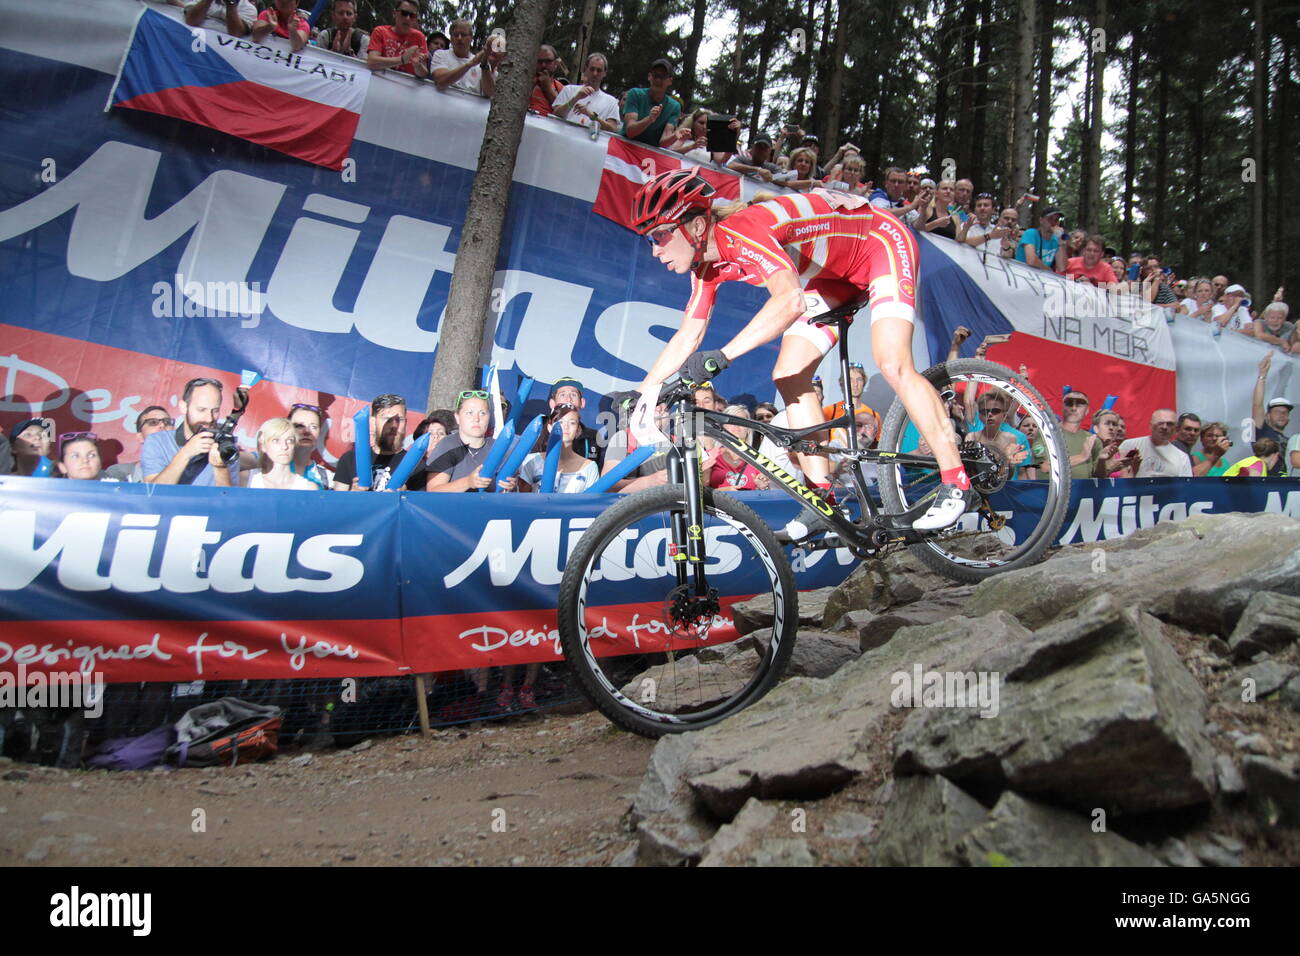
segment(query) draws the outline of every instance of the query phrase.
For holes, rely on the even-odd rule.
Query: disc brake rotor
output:
[[[716,589],[710,588],[704,596],[692,594],[690,585],[681,585],[670,592],[663,603],[662,618],[671,633],[675,636],[705,641],[721,608]]]

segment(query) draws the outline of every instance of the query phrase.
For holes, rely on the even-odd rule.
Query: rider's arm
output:
[[[645,380],[639,385],[637,390],[644,393],[647,387],[653,383],[661,383],[678,371],[690,356],[698,351],[708,325],[708,319],[691,318],[688,314],[684,319],[682,325],[669,341],[652,366]]]
[[[744,354],[779,337],[804,314],[806,308],[797,275],[794,271],[782,269],[773,273],[765,282],[770,298],[750,322],[729,342],[721,348],[725,356],[732,361]]]

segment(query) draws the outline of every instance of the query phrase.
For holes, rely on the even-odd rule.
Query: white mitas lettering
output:
[[[68,176],[23,202],[0,212],[0,242],[25,234],[75,209],[67,241],[67,268],[72,275],[103,282],[117,279],[158,255],[188,233],[190,237],[176,269],[194,284],[201,297],[209,282],[229,282],[233,276],[245,278],[287,186],[229,170],[214,172],[176,204],[146,217],[162,153],[119,142],[107,142]],[[200,300],[198,304],[209,309],[213,304]]]
[[[364,565],[358,558],[335,550],[362,546],[361,534],[324,534],[306,538],[295,548],[296,535],[286,532],[255,532],[238,535],[222,543],[221,533],[207,530],[207,516],[176,515],[169,524],[157,577],[148,573],[156,550],[158,531],[140,526],[158,523],[158,515],[126,514],[109,552],[109,575],[98,572],[105,556],[111,513],[74,512],[63,517],[58,526],[38,544],[36,512],[15,509],[0,512],[0,590],[20,590],[29,586],[44,570],[56,565],[59,585],[71,591],[115,590],[137,594],[161,589],[175,593],[194,593],[210,589],[227,594],[256,590],[268,593],[328,593],[349,590],[364,577]],[[290,577],[289,568],[295,557],[301,567],[324,577]],[[243,574],[251,555],[251,574]]]
[[[512,585],[527,562],[530,575],[539,585],[557,585],[563,575],[559,560],[559,545],[562,538],[562,519],[537,519],[530,523],[518,548],[514,548],[512,531],[515,523],[508,519],[493,519],[487,523],[473,552],[464,562],[443,578],[444,587],[451,588],[458,586],[483,565],[489,565],[491,585],[499,587]]]

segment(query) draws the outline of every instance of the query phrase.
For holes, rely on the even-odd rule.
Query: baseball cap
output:
[[[31,418],[19,422],[9,430],[8,436],[11,442],[17,438],[22,432],[32,425],[44,425],[44,420],[41,418]]]
[[[1239,284],[1233,284],[1228,286],[1224,290],[1224,294],[1239,294],[1249,298],[1249,294],[1245,288]]]
[[[1289,410],[1294,408],[1294,404],[1282,397],[1278,397],[1271,400],[1267,405],[1267,409],[1271,409],[1275,407],[1284,407]]]
[[[813,143],[820,144],[820,138],[814,134],[808,133],[810,134],[805,134],[802,140],[802,144]]]
[[[1040,218],[1044,218],[1052,216],[1056,216],[1060,217],[1063,216],[1063,212],[1059,208],[1051,207],[1043,212]]]
[[[673,63],[666,58],[658,58],[651,63],[650,70],[652,71],[657,68],[661,67],[666,70],[672,75],[676,75],[676,69]]]
[[[574,378],[566,377],[558,380],[551,386],[549,396],[550,398],[554,398],[558,390],[564,387],[569,386],[576,387],[581,395],[583,391],[583,387],[581,382]]]
[[[765,134],[761,134],[752,140],[751,146],[764,145],[772,146],[772,140]]]

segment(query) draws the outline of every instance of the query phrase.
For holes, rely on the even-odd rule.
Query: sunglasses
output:
[[[154,418],[144,419],[139,423],[141,427],[150,426],[154,426],[171,427],[174,423],[174,419],[169,418]]]
[[[976,194],[975,199],[986,199],[993,200],[994,196],[990,193],[986,192],[981,192],[983,193]]]
[[[851,369],[855,369],[861,371],[865,371],[863,363],[850,362],[849,367]]]
[[[60,436],[60,453],[68,443],[75,440],[84,439],[88,439],[93,442],[98,442],[98,437],[96,433],[90,431],[69,433]]]
[[[418,13],[413,11],[399,9],[396,11],[396,15],[414,18],[418,17]]]
[[[1005,409],[1001,407],[987,406],[980,409],[980,413],[983,415],[1000,415],[1005,413]]]
[[[664,245],[670,240],[679,227],[678,223],[653,230],[646,235],[646,239],[650,242],[651,245],[656,247]]]
[[[1069,406],[1087,406],[1089,403],[1087,399],[1075,398],[1065,399],[1064,405]]]
[[[472,398],[480,399],[486,402],[490,400],[490,393],[485,390],[465,390],[458,393],[454,409],[458,410],[465,400]]]
[[[290,415],[294,411],[301,409],[311,411],[315,413],[319,416],[323,417],[323,409],[319,406],[306,403],[293,403],[290,407]]]

